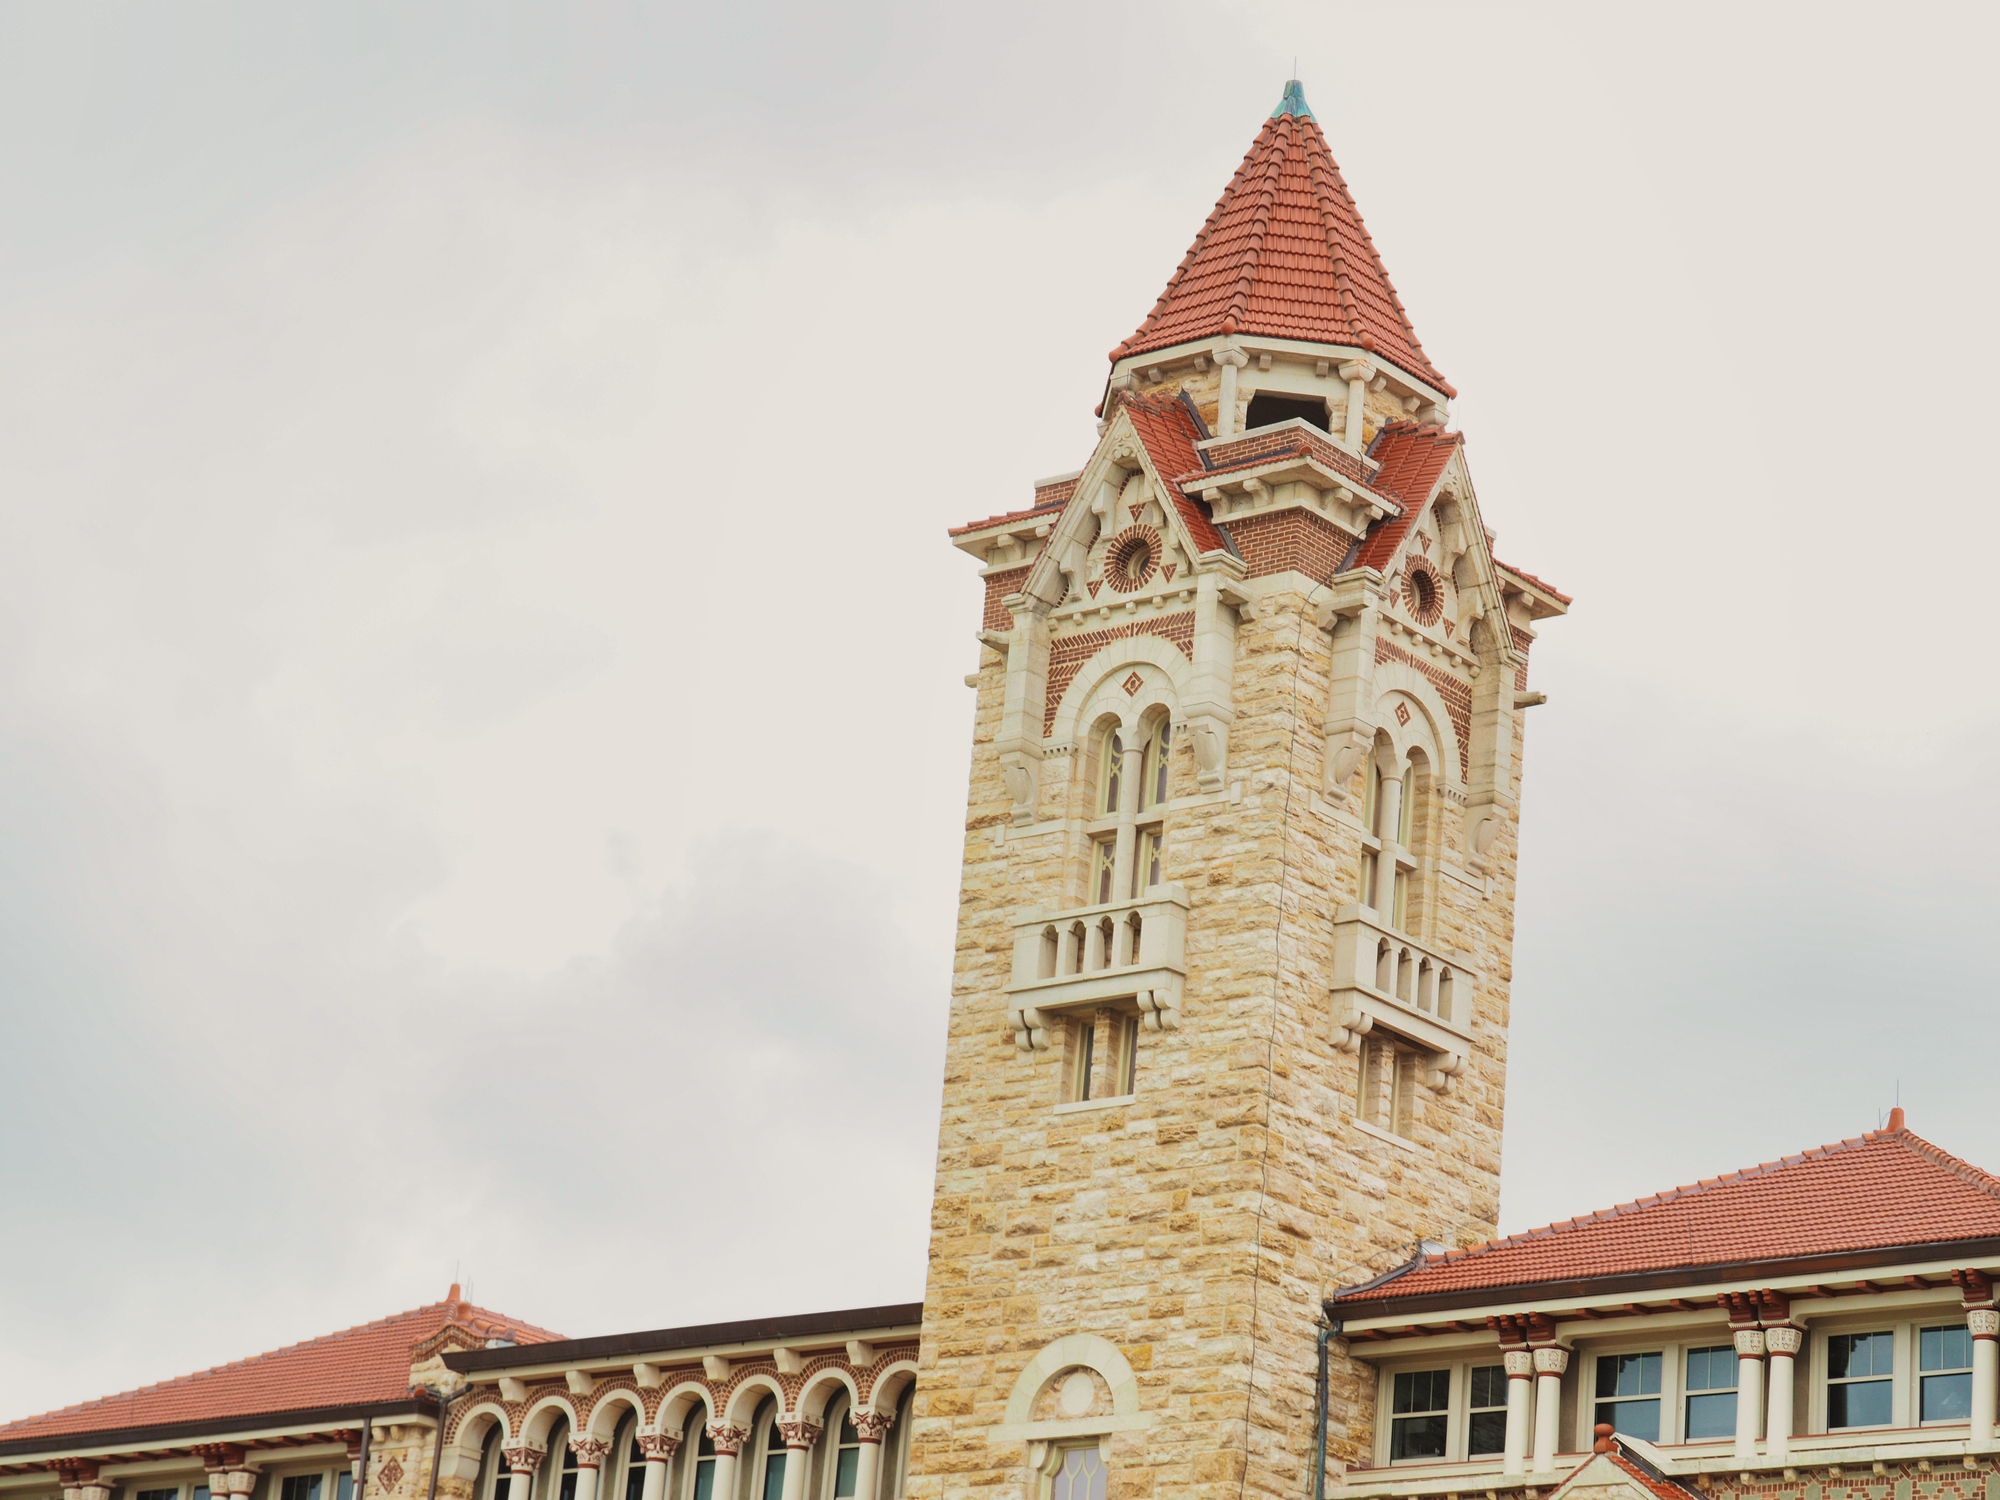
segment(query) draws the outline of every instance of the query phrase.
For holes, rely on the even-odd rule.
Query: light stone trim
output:
[[[1372,908],[1351,904],[1337,912],[1334,924],[1334,974],[1332,986],[1335,1043],[1345,1051],[1358,1051],[1362,1037],[1379,1026],[1431,1052],[1438,1059],[1432,1071],[1445,1077],[1456,1075],[1473,1049],[1472,1015],[1481,977],[1468,956],[1391,928]],[[1392,947],[1391,964],[1400,972],[1406,950],[1411,971],[1428,961],[1434,995],[1442,972],[1449,971],[1453,978],[1450,1017],[1422,1006],[1421,977],[1414,977],[1412,1002],[1379,987],[1378,949],[1384,941]]]
[[[1186,975],[1186,928],[1190,901],[1184,886],[1170,882],[1151,888],[1140,898],[1051,913],[1036,908],[1014,918],[1013,979],[1007,987],[1008,1015],[1020,1050],[1029,1051],[1048,1045],[1048,1015],[1126,1000],[1134,1002],[1151,1031],[1175,1029]],[[1140,920],[1140,963],[1104,964],[1097,968],[1045,977],[1040,974],[1047,930],[1055,929],[1062,953],[1070,953],[1069,931],[1076,923],[1094,931],[1108,916],[1121,944],[1134,914]]]
[[[1035,1442],[1136,1430],[1154,1425],[1154,1414],[1139,1412],[1137,1378],[1129,1362],[1114,1343],[1098,1335],[1083,1333],[1064,1336],[1045,1346],[1029,1360],[1012,1386],[1002,1423],[987,1430],[989,1440]],[[1062,1371],[1077,1367],[1092,1369],[1105,1380],[1114,1409],[1107,1415],[1032,1421],[1034,1403],[1041,1390]]]

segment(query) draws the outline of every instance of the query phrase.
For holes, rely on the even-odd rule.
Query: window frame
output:
[[[1920,1323],[1933,1322],[1935,1317],[1925,1319],[1912,1309],[1879,1309],[1872,1314],[1858,1313],[1812,1325],[1810,1344],[1811,1372],[1811,1408],[1807,1426],[1810,1436],[1824,1436],[1863,1432],[1880,1432],[1916,1427],[1913,1384],[1911,1376],[1915,1350],[1912,1329]],[[1837,1336],[1884,1332],[1891,1335],[1890,1416],[1888,1423],[1833,1427],[1828,1426],[1830,1341]]]

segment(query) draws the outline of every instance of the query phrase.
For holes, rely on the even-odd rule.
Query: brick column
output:
[[[531,1500],[534,1477],[545,1455],[545,1450],[527,1444],[502,1447],[502,1455],[509,1467],[509,1485],[507,1491],[507,1500]]]
[[[850,1418],[860,1439],[854,1500],[874,1500],[879,1481],[882,1440],[893,1423],[895,1414],[869,1411],[853,1411]]]
[[[637,1440],[645,1459],[645,1473],[641,1500],[664,1500],[669,1466],[682,1443],[679,1434],[641,1434]],[[525,1500],[525,1497],[510,1497],[510,1500]]]
[[[1537,1473],[1553,1473],[1558,1444],[1562,1378],[1566,1372],[1570,1355],[1569,1349],[1558,1344],[1534,1349],[1532,1355],[1536,1377],[1534,1469]]]
[[[578,1460],[577,1482],[574,1500],[596,1500],[597,1486],[600,1468],[609,1450],[609,1443],[586,1434],[570,1436],[569,1447]]]

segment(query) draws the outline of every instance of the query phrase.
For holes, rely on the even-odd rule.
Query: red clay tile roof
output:
[[[521,1344],[548,1342],[561,1336],[459,1301],[447,1300],[244,1360],[0,1426],[0,1443],[294,1411],[303,1411],[397,1400],[409,1389],[413,1347],[435,1336],[454,1320],[476,1337],[509,1337]]]
[[[1109,410],[1125,412],[1159,475],[1171,491],[1197,553],[1228,550],[1225,540],[1213,523],[1206,504],[1183,494],[1175,482],[1176,478],[1206,468],[1195,444],[1208,436],[1186,400],[1119,394],[1115,398]]]
[[[1493,565],[1519,577],[1535,587],[1543,590],[1566,605],[1573,603],[1573,598],[1559,590],[1552,585],[1525,570],[1495,559]]]
[[[1383,1301],[1471,1289],[1520,1287],[1660,1270],[1791,1259],[1847,1251],[2000,1237],[2000,1180],[1920,1139],[1892,1118],[1892,1130],[1875,1132],[1533,1231],[1440,1255],[1367,1289],[1355,1288],[1334,1301]]]
[[[1380,429],[1368,452],[1381,466],[1374,478],[1374,487],[1403,502],[1403,512],[1383,518],[1370,529],[1352,565],[1380,569],[1393,559],[1407,532],[1421,512],[1441,474],[1462,441],[1462,436],[1435,426],[1394,421]]]
[[[1286,112],[1268,120],[1152,311],[1134,334],[1111,352],[1113,359],[1219,335],[1252,334],[1361,347],[1450,395],[1456,393],[1425,355],[1315,120],[1308,114]]]
[[[1005,513],[950,528],[948,535],[956,536],[986,529],[997,525],[1029,519],[1039,516],[1046,518],[1059,513],[1062,508],[1062,502],[1048,505],[1039,505],[1023,510]]]

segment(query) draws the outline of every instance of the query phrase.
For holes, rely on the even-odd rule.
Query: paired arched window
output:
[[[686,1500],[714,1500],[714,1482],[717,1463],[717,1453],[714,1441],[707,1431],[706,1410],[698,1404],[691,1413],[684,1434],[683,1451],[687,1451],[691,1442],[694,1459],[688,1466],[688,1475]]]
[[[1172,740],[1172,721],[1163,716],[1146,730],[1144,743],[1137,755],[1128,750],[1122,726],[1108,724],[1098,736],[1096,794],[1094,799],[1087,892],[1090,905],[1135,899],[1163,879],[1163,813],[1169,798]]]
[[[778,1421],[779,1412],[775,1398],[767,1397],[760,1411],[759,1420],[764,1431],[760,1484],[754,1492],[764,1500],[782,1500],[785,1470],[788,1458],[783,1432]]]
[[[1422,774],[1416,759],[1400,761],[1400,776],[1386,776],[1378,758],[1370,756],[1363,805],[1363,824],[1371,838],[1364,844],[1360,873],[1360,904],[1374,909],[1382,920],[1399,929],[1407,929],[1411,915],[1412,881],[1416,866],[1412,849],[1418,809],[1423,795]]]

